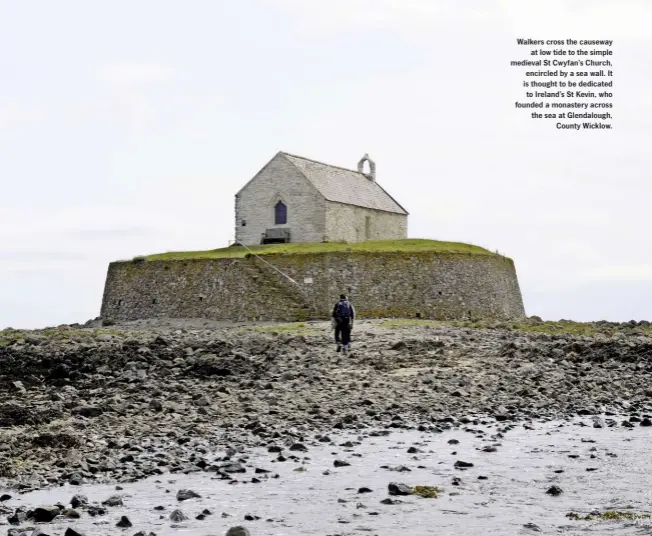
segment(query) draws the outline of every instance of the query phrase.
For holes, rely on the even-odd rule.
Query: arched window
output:
[[[275,206],[275,224],[287,224],[287,207],[283,202],[279,200]]]

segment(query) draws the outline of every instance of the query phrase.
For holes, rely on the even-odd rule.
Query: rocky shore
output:
[[[503,325],[470,327],[399,321],[360,321],[355,325],[353,351],[349,356],[335,353],[327,323],[224,327],[201,322],[161,321],[110,327],[67,326],[26,332],[8,329],[0,333],[0,477],[12,488],[22,491],[67,483],[133,482],[151,475],[180,472],[209,471],[227,475],[240,469],[230,456],[249,447],[263,446],[283,456],[304,452],[313,444],[327,442],[329,431],[356,430],[365,435],[404,428],[435,432],[479,421],[513,422],[564,418],[575,415],[602,415],[596,426],[650,426],[652,390],[648,380],[652,365],[652,337],[647,324],[592,325],[588,335],[528,331]]]
[[[117,491],[151,477],[206,475],[212,481],[255,483],[280,476],[250,461],[249,451],[266,452],[264,464],[287,461],[301,464],[322,446],[353,451],[358,442],[343,441],[341,437],[374,438],[412,430],[431,438],[452,430],[469,431],[482,427],[491,431],[474,433],[486,444],[480,451],[492,453],[503,435],[519,426],[528,430],[533,424],[582,417],[595,428],[630,429],[652,425],[652,390],[647,379],[652,366],[652,335],[649,323],[607,324],[544,323],[535,318],[519,324],[446,324],[415,320],[357,321],[352,354],[336,354],[328,322],[279,325],[229,325],[197,320],[158,320],[102,327],[99,321],[34,331],[0,330],[0,491],[0,510],[12,536],[46,535],[33,527],[59,519],[102,519],[121,532],[133,526],[122,503],[122,494],[93,499],[73,491],[109,483]],[[42,505],[16,506],[17,497],[42,490],[55,496],[59,487],[71,496]],[[173,527],[188,522],[187,513],[169,504],[159,516]],[[414,492],[397,477],[386,486],[390,495],[381,504],[395,504],[396,489]],[[176,490],[178,503],[195,498],[191,489]],[[190,519],[203,520],[214,513],[205,506]],[[236,524],[226,534],[246,536],[249,530]],[[81,531],[61,526],[57,533],[75,536]],[[452,469],[463,470],[474,465],[458,459]],[[351,463],[341,458],[333,462],[336,471]],[[415,454],[422,451],[413,446],[405,452]],[[437,496],[436,488],[420,487]]]

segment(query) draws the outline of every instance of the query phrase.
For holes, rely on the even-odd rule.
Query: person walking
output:
[[[350,349],[351,333],[353,326],[355,315],[355,311],[352,303],[348,301],[346,295],[341,294],[339,300],[334,306],[332,315],[335,332],[335,341],[337,345],[337,352],[343,351],[345,353]]]

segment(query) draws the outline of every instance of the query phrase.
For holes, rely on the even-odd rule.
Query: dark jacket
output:
[[[337,321],[340,317],[341,318],[338,313],[339,304],[344,302],[348,304],[350,312],[350,316],[349,317],[352,321],[355,317],[355,311],[352,303],[347,300],[339,300],[335,305],[333,309],[332,317],[336,319]]]

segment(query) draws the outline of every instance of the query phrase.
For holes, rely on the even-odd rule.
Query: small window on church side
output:
[[[275,224],[287,224],[287,207],[282,201],[278,201],[275,207]]]
[[[243,219],[241,222],[241,226],[244,227],[246,226],[246,220]]]

